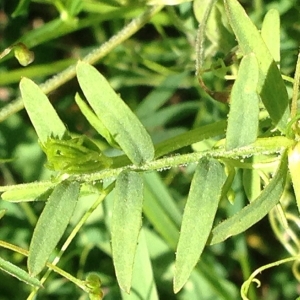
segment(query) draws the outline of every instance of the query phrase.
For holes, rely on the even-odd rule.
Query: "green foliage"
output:
[[[1,299],[49,299],[180,299],[238,299],[239,293],[243,299],[295,299],[297,295],[298,266],[300,247],[298,232],[300,199],[299,178],[300,158],[299,141],[300,131],[298,106],[300,71],[300,57],[291,54],[298,44],[296,38],[299,18],[291,20],[285,16],[300,13],[293,5],[274,2],[243,1],[244,8],[238,0],[167,0],[122,1],[92,0],[22,1],[4,4],[2,13],[8,18],[3,26],[8,33],[1,42],[0,67],[0,97],[8,97],[0,102],[0,190],[1,248],[0,267],[7,277],[0,276]],[[252,283],[261,284],[267,293],[254,289]],[[271,268],[272,272],[258,279],[256,275]],[[19,69],[11,51],[23,67]],[[3,101],[15,97],[9,104]],[[26,113],[16,113],[25,108]]]
[[[78,198],[80,185],[76,182],[60,182],[54,189],[46,203],[45,207],[38,220],[30,243],[28,261],[28,269],[30,274],[34,277],[41,272],[45,266],[47,261],[63,234],[73,214]]]
[[[133,163],[137,165],[150,161],[154,158],[154,148],[150,137],[143,126],[125,103],[118,96],[109,85],[105,78],[93,67],[83,62],[79,62],[77,68],[77,77],[80,85],[89,103],[96,114],[113,137]],[[99,90],[103,93],[104,97],[99,95]]]
[[[135,253],[142,221],[143,189],[143,183],[142,178],[138,173],[134,172],[123,171],[118,176],[116,181],[114,205],[112,213],[111,230],[112,254],[117,278],[121,288],[128,293],[130,292]],[[123,254],[127,252],[127,256]]]
[[[198,164],[192,181],[190,190],[183,214],[179,240],[177,245],[174,280],[174,291],[177,292],[181,289],[188,279],[202,252],[206,244],[213,225],[215,216],[222,194],[222,190],[225,180],[225,175],[223,169],[218,161],[202,158]],[[214,186],[213,190],[210,188]]]
[[[27,78],[23,78],[20,83],[20,88],[25,107],[28,112],[29,116],[34,127],[39,139],[42,144],[47,142],[50,137],[62,138],[66,133],[66,129],[63,123],[58,116],[54,108],[50,104],[48,99],[45,95],[36,84]],[[44,121],[47,120],[47,122]]]
[[[257,59],[253,53],[248,55],[244,56],[240,64],[238,76],[232,88],[230,100],[230,110],[228,118],[228,123],[226,137],[226,149],[229,150],[248,145],[256,141],[258,132],[259,118],[259,97],[257,92],[259,71]]]
[[[109,168],[112,163],[112,159],[104,155],[98,147],[90,140],[86,137],[82,136],[81,137],[62,140],[49,138],[44,144],[40,144],[47,156],[47,167],[52,170],[57,171],[63,172],[71,174],[82,173],[86,173],[103,169]]]

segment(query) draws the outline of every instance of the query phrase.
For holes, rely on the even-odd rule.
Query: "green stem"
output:
[[[47,267],[52,270],[64,277],[70,281],[74,283],[79,287],[84,290],[88,292],[88,291],[82,281],[74,277],[68,273],[56,266],[50,263],[46,263]],[[8,243],[4,241],[0,240],[0,247],[10,250],[28,257],[29,251],[12,244]]]
[[[143,165],[141,166],[128,165],[113,169],[106,169],[98,172],[86,174],[74,175],[74,179],[84,182],[96,181],[111,177],[116,177],[123,169],[131,169],[137,171],[165,170],[172,167],[185,166],[191,163],[197,163],[201,157],[225,158],[234,159],[243,159],[253,156],[251,155],[270,154],[276,154],[281,153],[295,142],[282,136],[277,137],[267,138],[261,138],[251,145],[228,151],[224,150],[223,147],[202,152],[198,152],[181,155],[175,155],[161,158]]]
[[[299,52],[298,56],[294,78],[293,90],[293,94],[291,108],[291,119],[293,119],[297,114],[297,104],[299,91],[300,77],[300,54]]]
[[[82,60],[90,64],[93,64],[104,57],[109,53],[116,47],[129,38],[134,34],[141,28],[157,13],[163,8],[163,5],[158,5],[156,6],[152,6],[146,10],[143,14],[134,19],[120,31],[112,37],[105,43],[88,54]],[[76,64],[69,67],[51,78],[44,83],[39,86],[45,94],[47,94],[61,86],[76,76]],[[23,109],[24,105],[21,96],[10,103],[0,110],[0,123],[6,119],[11,115]]]
[[[293,145],[294,141],[283,136],[275,136],[277,137],[265,138],[261,138],[251,145],[227,151],[223,147],[210,149],[211,150],[180,155],[170,155],[167,157],[163,157],[143,165],[139,166],[132,165],[128,159],[124,156],[114,158],[113,168],[100,170],[97,172],[74,175],[70,175],[75,180],[82,182],[86,182],[101,181],[105,179],[116,177],[120,172],[126,169],[129,169],[137,171],[142,171],[165,170],[173,167],[186,166],[187,164],[196,163],[203,157],[212,157],[218,159],[226,160],[227,159],[234,160],[234,166],[251,168],[254,165],[238,164],[239,160],[243,163],[243,159],[256,155],[277,155]],[[4,192],[12,190],[20,185],[12,185],[8,186],[0,186],[0,192]],[[37,184],[52,187],[54,182],[49,181],[44,181]],[[254,168],[260,168],[260,164],[256,163]],[[64,177],[68,174],[61,174]],[[115,164],[115,160],[120,162]],[[271,164],[276,163],[272,161]],[[163,154],[163,149],[161,149]]]
[[[196,75],[199,77],[203,68],[204,56],[204,44],[206,36],[205,35],[206,31],[206,27],[210,13],[213,7],[217,0],[211,0],[211,1],[207,6],[204,14],[198,29],[196,41]]]

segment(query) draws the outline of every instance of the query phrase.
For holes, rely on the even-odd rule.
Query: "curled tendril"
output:
[[[101,287],[101,280],[99,276],[95,273],[89,273],[86,278],[85,283],[86,286],[88,290],[90,300],[102,300],[103,298],[103,293]]]
[[[44,144],[40,144],[43,150],[47,156],[47,162],[46,167],[52,170],[66,173],[71,174],[79,174],[95,172],[110,167],[112,163],[112,159],[104,155],[97,146],[96,144],[86,137],[82,136],[81,137],[71,138],[62,140],[53,138],[49,138]]]
[[[253,283],[253,282],[257,284],[257,288],[261,286],[261,282],[256,278],[254,277],[256,276],[263,271],[270,268],[278,266],[282,264],[294,261],[295,262],[299,262],[300,260],[300,255],[296,255],[284,259],[273,262],[274,263],[267,264],[255,270],[246,281],[242,284],[240,292],[243,300],[249,300],[249,298],[247,296],[248,291],[251,283]],[[293,268],[298,265],[299,264],[295,264]]]

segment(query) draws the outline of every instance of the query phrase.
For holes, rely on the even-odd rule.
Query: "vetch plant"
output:
[[[101,275],[101,265],[82,281],[57,266],[65,251],[95,210],[104,207],[105,213],[103,217],[108,247],[103,247],[111,257],[122,298],[159,299],[155,279],[155,269],[151,264],[150,246],[151,242],[162,249],[169,248],[176,254],[172,267],[173,277],[173,292],[177,293],[186,288],[190,282],[197,282],[197,276],[204,276],[216,289],[220,299],[231,299],[238,296],[235,290],[230,292],[230,285],[212,280],[209,272],[216,274],[222,273],[205,267],[205,251],[209,246],[221,243],[244,232],[268,215],[275,234],[289,252],[290,257],[259,268],[250,276],[249,271],[240,292],[243,299],[248,299],[247,293],[251,282],[259,282],[255,277],[258,271],[292,261],[297,265],[299,257],[300,242],[288,222],[298,222],[298,215],[291,216],[284,200],[288,189],[293,186],[296,204],[300,207],[299,172],[300,161],[299,138],[299,115],[297,105],[299,91],[300,55],[298,59],[294,78],[288,78],[293,82],[292,101],[280,70],[279,41],[280,20],[278,12],[274,9],[269,10],[259,31],[253,23],[237,0],[224,0],[223,4],[213,0],[204,2],[201,12],[197,11],[203,1],[194,1],[195,16],[201,25],[198,30],[196,76],[204,90],[219,101],[229,103],[229,115],[223,120],[178,134],[156,144],[138,116],[144,105],[144,115],[156,105],[152,100],[141,104],[135,113],[112,88],[108,80],[92,64],[108,50],[102,48],[100,55],[91,54],[80,60],[60,77],[51,80],[45,85],[38,86],[34,81],[25,77],[20,80],[20,87],[22,102],[38,137],[38,142],[47,158],[46,168],[52,171],[50,180],[0,187],[2,201],[25,203],[39,201],[45,204],[32,233],[28,251],[1,240],[0,246],[28,256],[27,262],[28,272],[1,258],[1,269],[34,287],[28,299],[38,294],[52,270],[74,283],[86,293],[90,299],[101,299],[106,293]],[[93,138],[76,132],[71,132],[58,115],[45,93],[75,74],[80,88],[75,96],[75,100],[81,112],[102,140]],[[186,201],[180,204],[173,200],[155,171],[176,168],[183,166],[191,167],[193,174]],[[206,67],[210,59],[206,50],[207,41],[214,43],[219,36],[214,36],[217,23],[219,30],[238,42],[234,49],[236,58]],[[244,177],[242,186],[249,203],[219,222],[218,210],[236,200],[232,195],[238,172]],[[96,199],[77,222],[60,249],[56,249],[65,233],[77,207],[87,195]],[[213,91],[206,86],[205,79],[207,72],[235,81],[229,91]],[[159,5],[149,8],[148,14],[157,13],[165,5],[175,5],[185,1],[144,1],[149,5]],[[141,27],[145,20],[146,13],[114,38],[111,42],[126,40],[129,31],[139,22]],[[207,140],[213,145],[203,150],[178,153],[183,148],[189,146],[193,149]],[[216,23],[212,18],[221,14],[227,17]],[[287,232],[296,245],[290,246],[291,241],[282,238]],[[299,278],[297,268],[293,267],[293,273]],[[47,269],[46,273],[39,279],[40,274]],[[227,48],[232,47],[228,41]]]

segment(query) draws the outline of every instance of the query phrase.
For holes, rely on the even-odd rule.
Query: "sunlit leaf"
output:
[[[104,137],[109,144],[113,147],[115,148],[119,148],[119,146],[115,141],[112,136],[102,122],[95,114],[89,106],[83,101],[78,93],[75,96],[75,100],[80,109],[82,114],[85,116],[88,121],[102,137]]]
[[[46,95],[42,92],[38,85],[37,85],[31,80],[27,78],[22,78],[20,84],[20,88],[25,108],[30,118],[33,125],[38,136],[40,141],[43,143],[47,141],[48,137],[52,137],[61,138],[65,135],[67,131],[65,126],[57,114]]]
[[[151,161],[154,157],[154,147],[149,135],[143,126],[127,105],[125,103],[115,92],[104,77],[92,66],[83,62],[79,62],[77,66],[77,75],[79,83],[89,103],[98,117],[125,153],[134,164],[139,165],[143,163]]]
[[[278,10],[274,9],[270,9],[265,16],[263,22],[261,30],[261,35],[271,54],[274,60],[278,65],[280,61],[280,16]]]
[[[259,67],[258,93],[259,93],[264,104],[272,120],[281,132],[285,132],[288,121],[290,116],[288,104],[288,96],[287,91],[279,70],[276,65],[270,52],[259,32],[250,19],[241,5],[237,0],[225,0],[225,4],[226,12],[233,30],[237,38],[240,48],[244,55],[254,53],[257,58]]]
[[[295,146],[290,148],[289,150],[288,157],[288,163],[289,169],[291,176],[292,181],[296,200],[299,212],[300,212],[300,162],[300,142],[298,142]]]
[[[257,60],[254,54],[249,54],[244,56],[239,67],[238,75],[231,92],[230,101],[230,110],[228,118],[228,122],[226,136],[226,149],[229,150],[247,145],[255,142],[258,133],[259,115],[259,98],[257,90],[259,75],[259,69]]]

